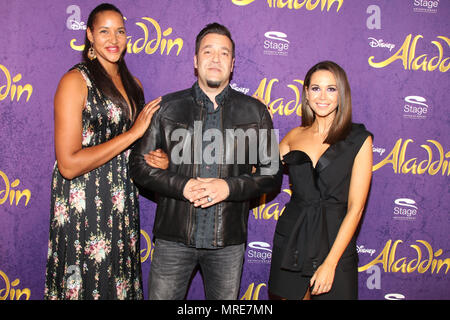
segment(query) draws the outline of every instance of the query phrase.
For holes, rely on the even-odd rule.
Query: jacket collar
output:
[[[200,87],[198,83],[198,81],[196,81],[192,87],[192,92],[194,99],[197,103],[198,104],[204,107],[206,107],[206,106],[208,102],[212,102],[209,98]],[[229,95],[231,89],[229,84],[223,89],[224,90],[215,97],[216,101],[218,105],[223,105],[225,101]]]

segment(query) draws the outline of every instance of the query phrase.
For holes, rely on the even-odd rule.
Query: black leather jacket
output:
[[[194,149],[196,145],[192,139],[185,139],[189,134],[194,134],[194,122],[204,119],[204,111],[201,100],[196,96],[194,87],[169,94],[163,97],[160,108],[154,115],[148,130],[135,146],[130,156],[130,170],[132,178],[139,187],[154,191],[159,194],[153,233],[156,238],[179,242],[189,245],[194,245],[195,225],[195,208],[183,195],[183,189],[190,178],[196,178],[200,164],[194,164]],[[219,166],[219,177],[228,183],[230,193],[227,199],[215,205],[215,237],[213,246],[222,247],[246,242],[249,210],[249,200],[279,189],[282,181],[282,172],[279,159],[278,140],[269,134],[273,128],[271,118],[264,104],[250,97],[229,88],[228,92],[220,109],[222,113],[222,132],[225,146],[226,129],[253,129],[258,133],[262,133],[257,142],[257,163],[253,164],[248,152],[253,149],[246,139],[245,146],[246,159],[244,164],[236,164],[237,161],[224,161]],[[169,155],[169,168],[165,170],[150,167],[145,163],[144,155],[160,147]],[[236,159],[238,145],[242,153],[243,144],[236,139],[231,139],[233,147],[225,148],[224,156],[228,158],[233,148]],[[180,163],[171,154],[180,155],[180,142],[190,154],[183,153],[185,161]],[[188,132],[183,140],[171,134],[177,129],[186,129],[177,132]],[[266,146],[266,150],[262,153],[260,146]],[[252,174],[253,166],[258,170]],[[265,136],[261,129],[267,129]]]

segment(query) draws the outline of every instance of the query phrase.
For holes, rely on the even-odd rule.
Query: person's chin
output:
[[[213,88],[219,88],[221,86],[222,82],[223,81],[213,80],[207,80],[206,82],[208,86],[208,87]]]

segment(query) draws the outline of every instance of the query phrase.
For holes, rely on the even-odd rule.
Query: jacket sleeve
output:
[[[154,115],[150,125],[146,132],[133,148],[130,157],[129,165],[131,177],[138,186],[147,190],[154,191],[164,196],[174,198],[180,200],[186,200],[183,195],[183,191],[186,184],[190,178],[170,171],[170,163],[168,169],[164,170],[152,167],[147,164],[144,158],[144,155],[153,150],[160,148],[167,152],[164,148],[162,141],[160,126],[161,122],[161,110],[163,106]]]
[[[281,187],[283,173],[280,158],[278,144],[278,138],[273,129],[271,118],[265,107],[259,127],[259,136],[257,149],[258,155],[258,162],[256,166],[256,172],[252,174],[243,174],[239,176],[229,177],[224,179],[228,184],[230,193],[226,201],[245,201],[262,196],[265,193],[270,193],[279,190]]]

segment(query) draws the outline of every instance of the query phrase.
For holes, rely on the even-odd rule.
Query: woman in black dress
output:
[[[370,185],[372,170],[372,134],[365,129],[364,125],[351,123],[351,100],[349,84],[344,70],[334,62],[324,61],[312,67],[305,76],[302,97],[302,126],[293,129],[284,137],[280,144],[280,151],[283,161],[287,165],[292,186],[292,196],[277,224],[274,237],[272,263],[270,272],[269,289],[271,295],[287,299],[358,299],[356,238],[355,233],[362,215]]]

